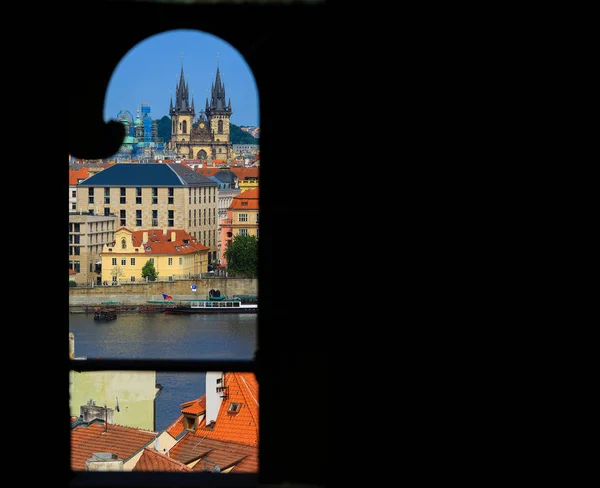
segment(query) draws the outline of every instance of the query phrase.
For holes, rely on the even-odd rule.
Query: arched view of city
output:
[[[258,286],[260,131],[257,90],[252,72],[238,51],[222,39],[196,30],[174,30],[155,35],[134,46],[115,69],[106,93],[105,120],[122,124],[124,138],[117,152],[103,159],[85,159],[69,154],[69,353],[72,365],[69,377],[69,407],[71,419],[71,470],[76,471],[156,471],[228,473],[259,473],[259,384],[253,372],[228,370],[203,372],[80,370],[75,365],[109,359],[251,360],[256,352],[259,305]]]

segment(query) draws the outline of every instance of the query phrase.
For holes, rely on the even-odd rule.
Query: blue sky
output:
[[[190,103],[193,95],[196,112],[204,108],[216,75],[217,64],[225,87],[227,100],[231,99],[232,110],[231,123],[240,126],[259,126],[259,114],[258,97],[255,80],[250,68],[239,52],[225,40],[211,34],[194,30],[172,30],[149,37],[132,48],[122,59],[113,73],[106,92],[104,111],[104,120],[115,119],[121,110],[128,110],[135,119],[141,104],[150,104],[152,119],[159,119],[169,114],[169,105],[171,97],[175,103],[175,88],[178,83],[182,64],[189,89]]]

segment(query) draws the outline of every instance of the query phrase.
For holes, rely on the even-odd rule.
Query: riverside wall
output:
[[[139,306],[146,305],[148,301],[164,301],[163,294],[171,295],[174,301],[208,297],[209,289],[213,288],[220,291],[222,295],[258,295],[258,279],[220,278],[210,278],[197,280],[180,280],[169,282],[130,283],[117,285],[86,287],[81,286],[69,288],[69,306],[78,307],[86,305],[93,306],[99,306],[102,302],[115,301],[123,305]],[[193,292],[191,287],[195,283],[197,291]]]

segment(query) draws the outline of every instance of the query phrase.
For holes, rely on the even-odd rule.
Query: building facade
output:
[[[160,279],[172,280],[185,277],[196,276],[207,272],[208,266],[208,248],[200,243],[186,232],[181,230],[139,230],[135,232],[123,227],[116,230],[114,242],[105,245],[101,255],[102,263],[102,282],[110,284],[144,282],[143,271],[147,263],[151,262]]]
[[[227,265],[225,254],[236,235],[253,235],[259,238],[259,188],[257,187],[240,193],[232,198],[232,202],[228,210],[228,218],[221,220],[221,264]]]
[[[113,242],[116,228],[116,215],[98,215],[81,212],[75,213],[69,212],[69,269],[76,272],[68,278],[74,281],[79,285],[102,284],[100,254],[105,244]]]
[[[94,215],[116,216],[116,228],[125,227],[133,231],[144,230],[183,230],[209,249],[208,255],[209,263],[216,259],[219,238],[218,231],[218,183],[195,172],[191,168],[179,163],[120,163],[112,165],[85,180],[78,186],[77,199],[77,208],[79,212]]]
[[[229,161],[233,159],[233,153],[230,135],[231,100],[226,101],[225,87],[221,79],[219,67],[217,67],[216,78],[212,86],[210,103],[206,98],[205,109],[196,114],[193,96],[190,103],[188,84],[185,80],[184,71],[182,66],[179,82],[176,86],[176,94],[175,103],[170,99],[171,133],[169,148],[176,152],[178,156],[187,159],[211,160],[215,159]]]

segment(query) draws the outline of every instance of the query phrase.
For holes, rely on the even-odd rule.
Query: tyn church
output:
[[[206,105],[204,110],[200,110],[197,119],[195,110],[193,96],[190,104],[188,85],[185,80],[183,67],[182,66],[179,83],[176,87],[176,98],[174,106],[172,96],[170,101],[171,133],[170,148],[176,152],[178,156],[188,159],[213,160],[223,160],[230,164],[233,157],[230,135],[231,99],[226,104],[225,88],[220,75],[219,67],[217,66],[216,79],[211,88],[211,100],[206,99]]]

